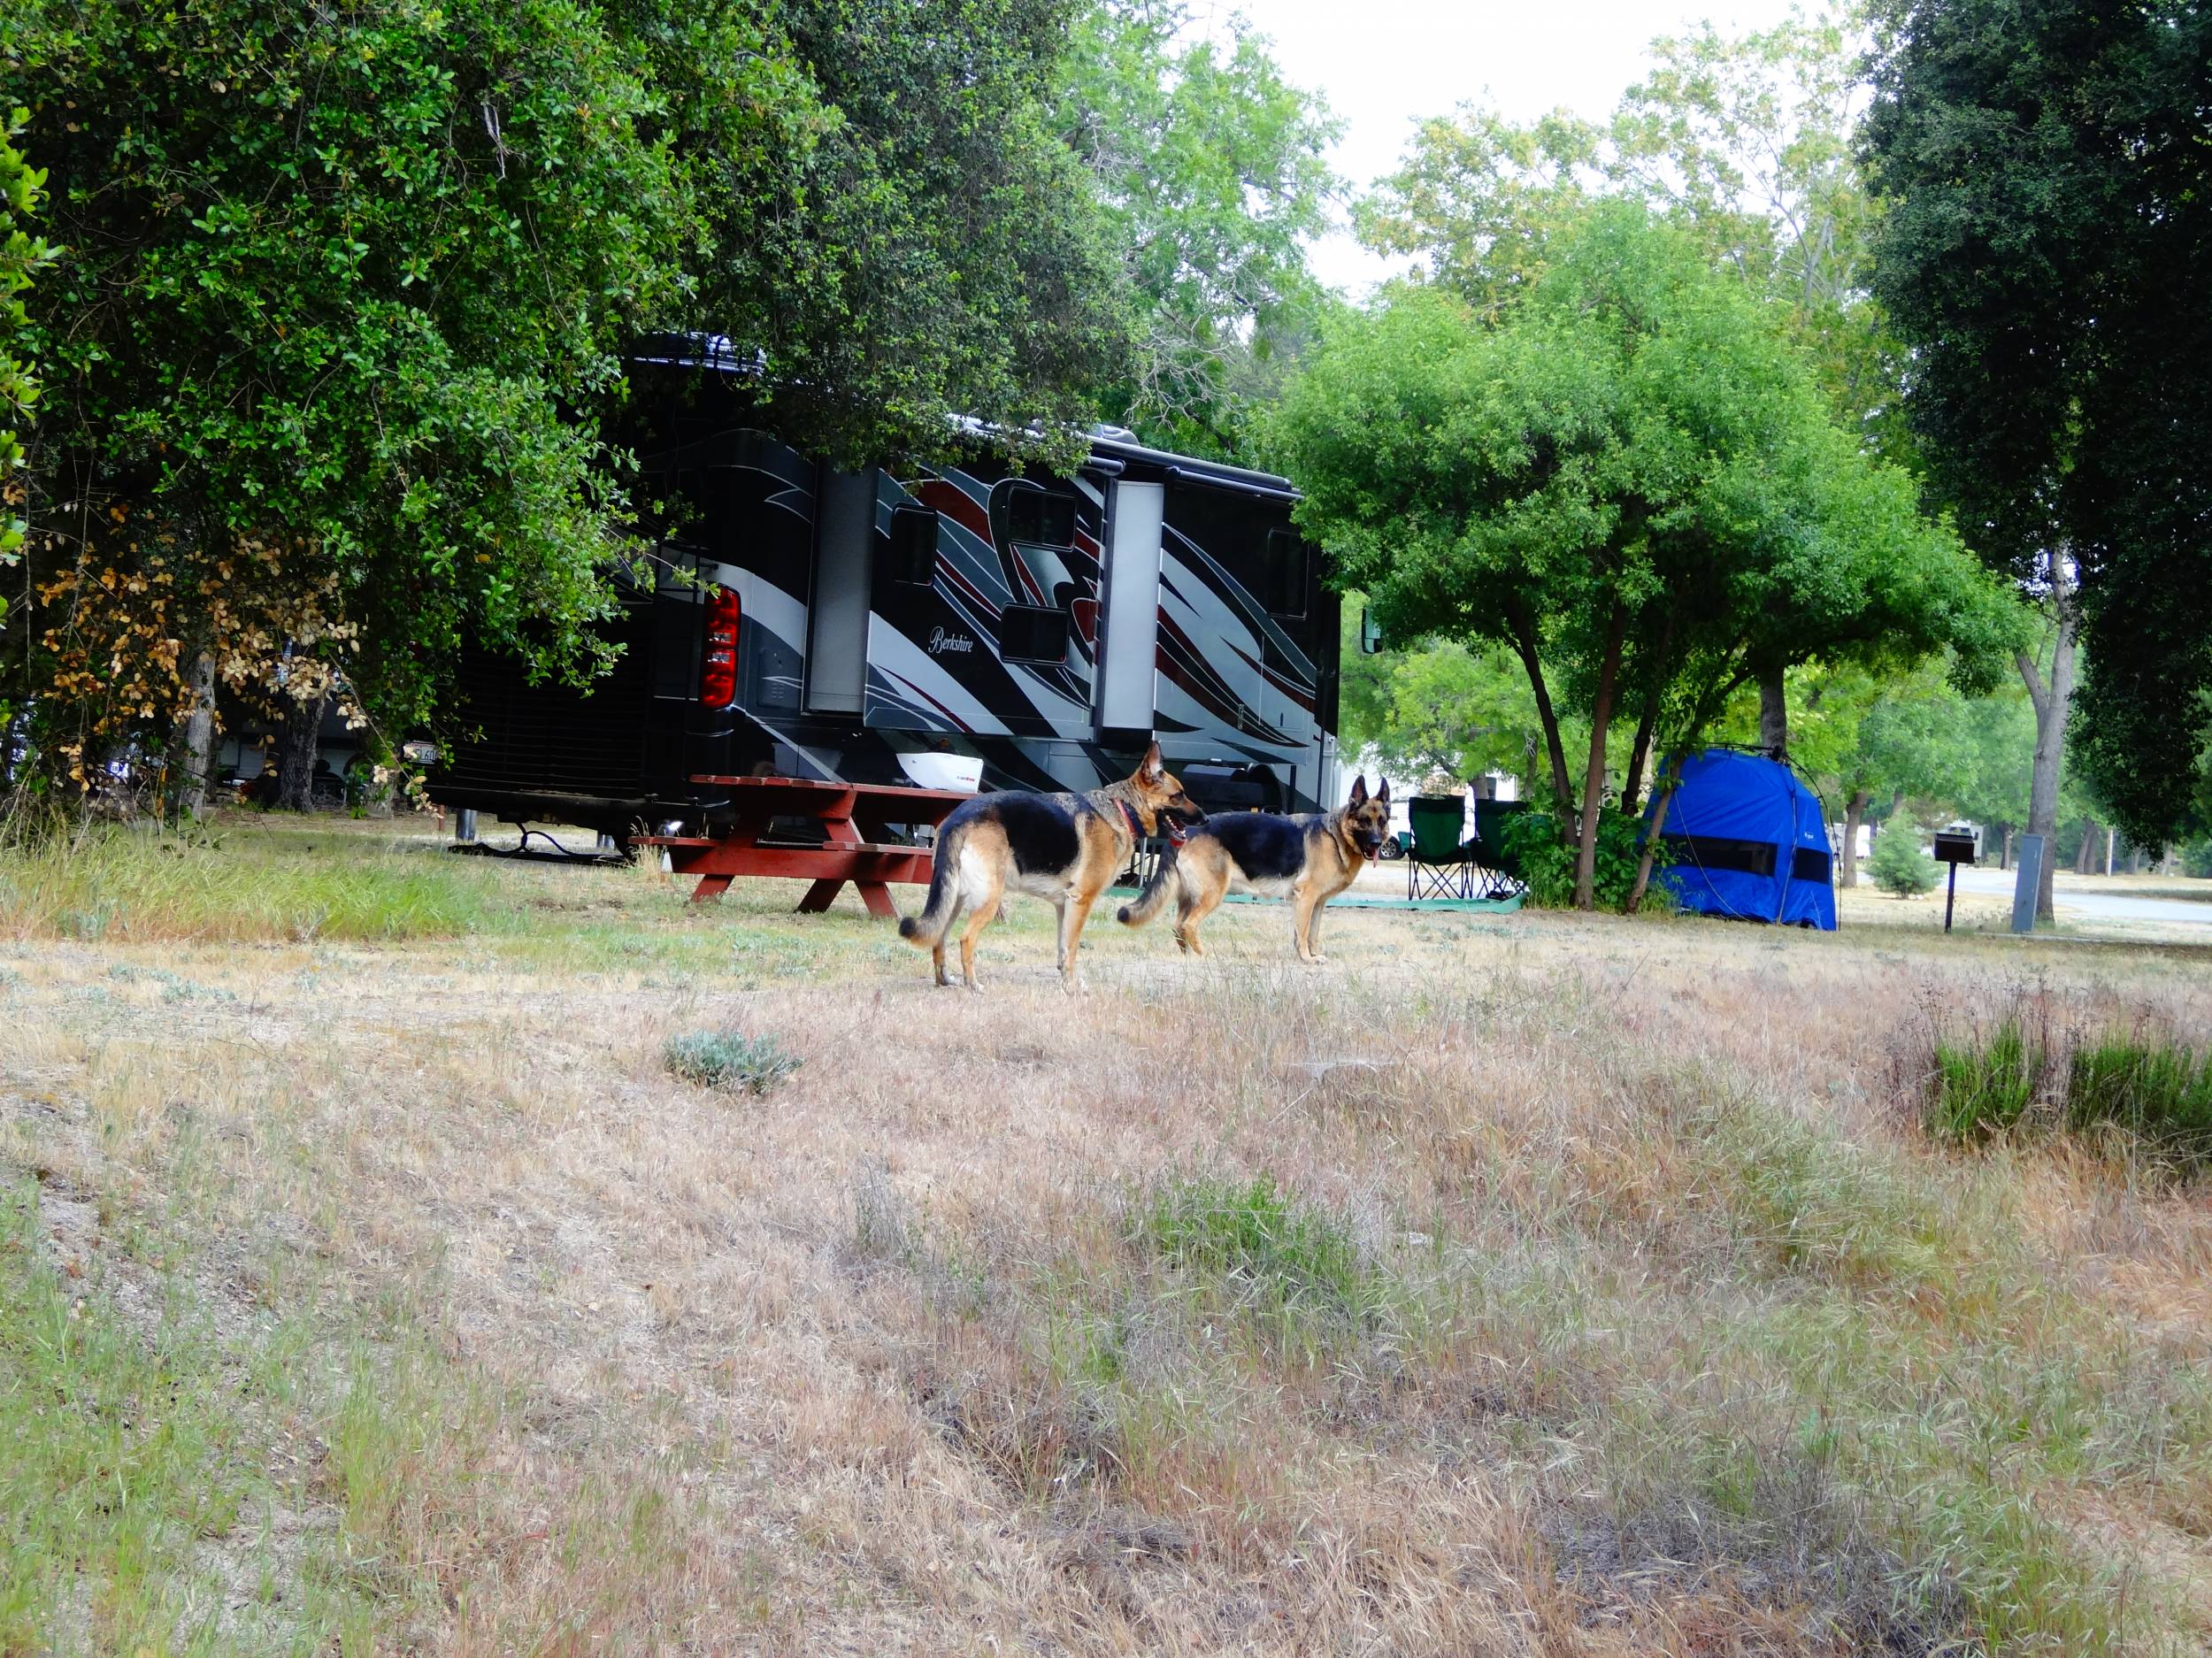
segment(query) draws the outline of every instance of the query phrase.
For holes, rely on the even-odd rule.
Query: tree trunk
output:
[[[211,769],[213,730],[214,664],[211,655],[203,652],[195,658],[189,678],[193,705],[182,726],[180,763],[181,782],[177,797],[180,814],[196,819],[204,812],[207,785]]]
[[[1669,787],[1661,789],[1655,799],[1650,825],[1646,833],[1636,877],[1624,910],[1626,914],[1637,914],[1647,889],[1654,865],[1655,852],[1671,806],[1674,789]]]
[[[1788,724],[1785,671],[1779,664],[1758,671],[1757,682],[1760,696],[1760,748],[1775,760],[1787,758]]]
[[[279,733],[275,758],[279,779],[274,805],[280,810],[304,811],[311,810],[313,773],[318,756],[318,738],[327,695],[290,704]]]
[[[1661,698],[1661,687],[1655,687],[1647,691],[1624,777],[1621,804],[1624,812],[1634,816],[1640,802],[1644,773],[1655,726]]]
[[[2011,867],[2011,856],[2014,829],[2008,824],[2004,828],[2003,838],[2003,846],[2001,863],[2001,871],[2009,871]]]
[[[1622,810],[1633,817],[1641,800],[1644,775],[1667,683],[1677,629],[1677,616],[1670,606],[1655,656],[1646,666],[1649,679],[1624,779],[1622,795]]]
[[[2071,574],[2062,556],[2050,560],[2056,625],[2047,681],[2030,653],[2017,652],[2016,660],[2035,710],[2037,729],[2026,833],[2044,836],[2044,851],[2036,909],[2037,921],[2055,923],[2053,893],[2056,815],[2063,755],[2063,740],[2075,676],[2077,616],[2071,596]]]
[[[2093,872],[2094,865],[2094,845],[2098,832],[2098,826],[2093,820],[2085,820],[2074,866],[2074,873],[2085,875]]]
[[[1863,821],[1870,791],[1863,788],[1854,791],[1847,800],[1844,825],[1843,844],[1839,859],[1838,883],[1839,887],[1855,887],[1858,884],[1857,835]]]
[[[1605,649],[1594,695],[1590,745],[1581,805],[1580,831],[1575,894],[1575,907],[1585,911],[1594,910],[1594,864],[1605,779],[1607,733],[1616,692],[1627,618],[1625,608],[1616,599],[1609,620]]]
[[[1555,802],[1561,816],[1563,837],[1566,833],[1572,806],[1572,788],[1555,711],[1550,699],[1541,667],[1534,621],[1525,607],[1517,606],[1509,616],[1516,649],[1530,683],[1547,748]]]

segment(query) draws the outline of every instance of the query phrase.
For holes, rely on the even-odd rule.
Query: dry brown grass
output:
[[[158,1254],[237,1356],[290,1330],[293,1396],[257,1444],[282,1521],[199,1541],[194,1570],[235,1591],[211,1651],[345,1638],[349,1651],[1701,1653],[2198,1650],[2212,1633],[2212,1224],[2202,1194],[2145,1185],[2072,1150],[1954,1157],[1924,1144],[1898,1104],[1897,1033],[1932,1006],[2000,1000],[2020,984],[2156,1007],[2180,1030],[2206,1031],[2203,969],[2187,956],[1884,933],[1788,937],[1717,924],[1334,913],[1326,970],[1296,969],[1279,907],[1225,909],[1203,963],[1179,961],[1165,933],[1092,927],[1088,998],[1062,996],[1041,907],[991,934],[992,994],[933,991],[923,963],[855,909],[801,920],[773,883],[702,917],[648,872],[511,871],[507,930],[396,945],[47,942],[17,947],[0,1029],[0,1169],[31,1172],[102,1316],[160,1302]],[[764,1098],[689,1086],[663,1068],[670,1036],[710,1026],[771,1037],[805,1064]],[[1155,1217],[1162,1203],[1222,1218],[1219,1248],[1184,1249]],[[1246,1201],[1265,1176],[1282,1209]]]

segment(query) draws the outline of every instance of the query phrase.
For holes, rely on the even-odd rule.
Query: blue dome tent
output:
[[[1683,761],[1660,839],[1671,862],[1654,875],[1686,911],[1832,931],[1837,925],[1832,852],[1821,802],[1786,765],[1751,753],[1710,748]],[[1646,815],[1647,832],[1661,794],[1656,790]]]

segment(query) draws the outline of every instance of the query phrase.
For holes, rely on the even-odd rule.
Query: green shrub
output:
[[[1568,908],[1573,905],[1578,848],[1561,841],[1557,817],[1549,813],[1531,811],[1509,817],[1502,829],[1503,851],[1517,865],[1527,887],[1526,902],[1541,908]],[[1640,857],[1641,819],[1630,814],[1607,810],[1600,815],[1593,890],[1598,908],[1621,910],[1633,887]],[[1655,868],[1665,863],[1663,842]]]
[[[1895,819],[1877,834],[1868,868],[1872,881],[1883,890],[1901,898],[1930,892],[1939,882],[1940,876],[1936,862],[1920,848],[1918,826]]]
[[[796,1071],[803,1062],[770,1038],[751,1038],[732,1030],[682,1033],[670,1038],[664,1053],[668,1069],[680,1078],[706,1086],[764,1094]]]

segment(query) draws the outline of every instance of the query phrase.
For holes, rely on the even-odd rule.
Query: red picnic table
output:
[[[926,884],[931,877],[932,848],[886,841],[889,825],[937,825],[971,794],[965,792],[774,777],[695,775],[692,783],[730,788],[735,818],[706,836],[641,836],[636,844],[665,848],[674,874],[700,876],[692,902],[715,900],[741,875],[811,879],[811,884],[797,908],[802,913],[825,911],[849,879],[872,915],[896,918],[887,883]],[[773,819],[803,818],[820,825],[825,839],[819,843],[763,840]]]

